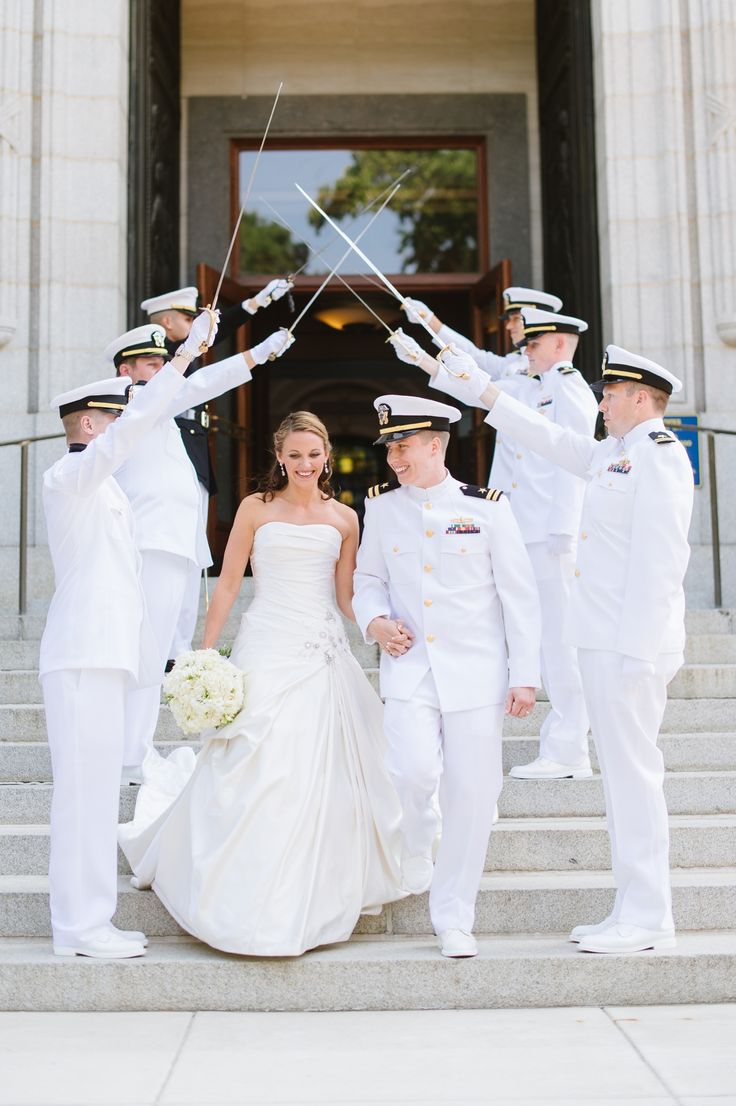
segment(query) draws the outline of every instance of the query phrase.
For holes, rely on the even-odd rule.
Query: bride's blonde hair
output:
[[[330,478],[333,468],[333,456],[332,447],[326,427],[319,417],[308,411],[290,412],[278,426],[273,436],[273,444],[274,460],[268,473],[257,490],[263,495],[265,503],[272,500],[275,494],[287,486],[288,482],[287,476],[283,475],[276,455],[283,450],[284,443],[289,434],[296,432],[307,432],[317,435],[322,441],[325,450],[328,472],[323,468],[318,480],[319,489],[325,499],[333,499],[335,494]]]

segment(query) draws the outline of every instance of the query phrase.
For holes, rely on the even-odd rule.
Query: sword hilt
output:
[[[274,353],[268,356],[268,360],[271,362],[275,361],[283,350],[283,348],[278,354]],[[286,328],[278,328],[285,333],[286,339],[288,342],[288,338],[291,337],[291,331]]]
[[[198,352],[201,355],[207,352],[211,344],[210,340],[216,325],[216,312],[209,303],[203,310],[207,312],[209,316],[209,329],[207,339],[200,343]]]

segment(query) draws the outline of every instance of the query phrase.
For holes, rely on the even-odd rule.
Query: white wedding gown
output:
[[[256,595],[241,624],[230,658],[245,673],[246,705],[238,717],[206,742],[182,791],[175,799],[158,790],[155,775],[141,787],[134,821],[120,827],[120,842],[140,886],[151,886],[183,929],[212,946],[228,952],[266,956],[293,956],[313,947],[348,939],[361,913],[377,913],[383,904],[399,898],[400,804],[383,765],[382,706],[349,648],[334,596],[334,572],[341,545],[340,531],[330,525],[269,522],[256,529],[252,559]]]

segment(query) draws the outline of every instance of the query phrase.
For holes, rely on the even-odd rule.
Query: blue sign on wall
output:
[[[695,487],[701,486],[701,477],[699,447],[698,416],[677,416],[665,417],[664,422],[668,429],[677,436],[685,448],[692,466],[694,477]]]

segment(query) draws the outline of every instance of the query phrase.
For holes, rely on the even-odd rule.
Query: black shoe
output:
[[[175,659],[168,659],[166,663],[165,670],[167,674],[171,672],[175,664]]]

